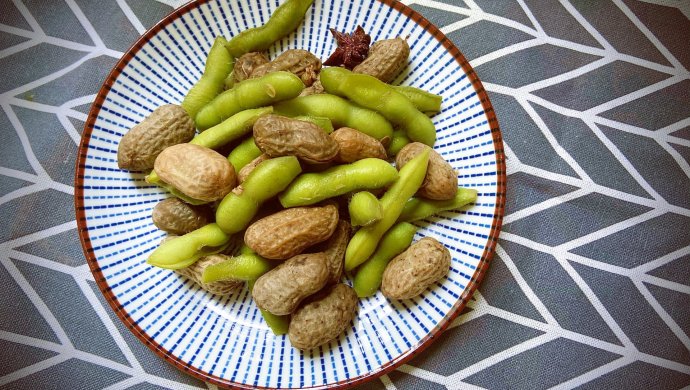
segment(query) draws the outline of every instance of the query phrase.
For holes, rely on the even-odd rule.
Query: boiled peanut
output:
[[[386,83],[393,81],[406,65],[410,53],[410,49],[405,39],[398,37],[399,38],[378,41],[374,43],[370,49],[368,57],[360,64],[353,68],[353,72],[371,75]]]
[[[259,66],[269,63],[270,61],[265,54],[258,52],[251,52],[242,55],[236,60],[233,71],[233,79],[235,83],[241,82],[251,77],[252,71]]]
[[[155,159],[154,170],[161,179],[189,197],[204,201],[213,201],[221,199],[236,186],[236,177],[235,170],[226,158],[215,151],[201,146],[190,144],[179,144],[167,148]]]
[[[253,288],[252,293],[254,300],[259,307],[276,315],[286,315],[292,313],[303,299],[320,290],[328,282],[329,274],[325,255],[321,252],[311,254],[302,254],[293,257],[258,278]]]
[[[307,299],[294,313],[289,326],[288,335],[292,346],[301,350],[307,350],[317,347],[335,339],[345,331],[355,317],[358,303],[358,299],[354,290],[346,284],[337,284]]]
[[[195,134],[194,123],[192,119],[182,107],[178,105],[169,104],[161,106],[156,109],[140,123],[136,125],[122,137],[118,146],[117,159],[119,168],[138,171],[147,170],[153,168],[156,157],[166,148],[170,146],[190,141]]]
[[[322,206],[289,208],[263,218],[250,225],[245,232],[244,239],[245,243],[258,254],[269,259],[286,259],[301,253],[304,249],[328,239],[334,232],[338,223],[338,209],[333,203]]]
[[[191,232],[213,222],[213,215],[207,207],[203,206],[193,206],[188,204],[177,198],[166,198],[154,206],[152,214],[152,218],[154,225],[160,229],[172,234],[181,235]]]
[[[458,179],[456,173],[448,162],[446,162],[440,154],[433,150],[431,150],[427,172],[421,187],[417,193],[418,196],[435,200],[446,200],[453,199],[457,193],[458,183]],[[410,160],[424,150],[427,146],[418,142],[413,142],[402,148],[396,157],[396,166],[400,169]]]
[[[272,72],[279,71],[288,71],[300,77],[307,87],[311,86],[318,77],[318,73],[322,65],[320,60],[307,50],[297,49],[287,49],[271,62],[259,65],[254,68],[251,73],[250,78],[260,77]]]
[[[321,251],[327,256],[327,264],[330,276],[327,284],[334,284],[340,281],[343,271],[345,250],[351,236],[352,230],[351,226],[346,220],[340,220],[334,232],[328,240],[316,246],[315,251]]]
[[[387,266],[383,274],[381,289],[383,295],[391,299],[408,299],[419,295],[430,286],[444,277],[448,273],[451,263],[451,256],[448,249],[435,239],[426,236],[412,245],[404,252],[394,258]]]
[[[348,163],[367,158],[373,158],[386,159],[386,151],[382,143],[370,136],[354,129],[346,127],[342,127],[330,134],[331,138],[335,140],[339,146],[339,151],[335,159],[338,162]]]
[[[220,295],[228,295],[235,291],[239,290],[244,285],[244,281],[240,280],[227,280],[208,283],[204,283],[202,277],[205,269],[210,266],[227,261],[231,257],[219,254],[204,256],[191,265],[182,269],[174,270],[179,274],[187,277],[196,283],[203,289],[213,294]]]
[[[338,144],[316,124],[309,122],[297,120],[277,115],[265,115],[257,120],[253,128],[255,142],[261,151],[272,157],[293,155],[306,162],[313,163],[319,163],[328,162],[334,159],[338,152]]]

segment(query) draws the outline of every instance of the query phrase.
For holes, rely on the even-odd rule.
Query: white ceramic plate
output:
[[[245,290],[223,299],[204,292],[186,279],[170,271],[149,266],[144,261],[165,235],[151,223],[151,209],[167,194],[143,182],[144,175],[119,170],[116,161],[117,146],[122,135],[161,104],[181,102],[186,92],[202,73],[205,57],[215,36],[222,34],[228,38],[247,28],[263,24],[278,5],[278,0],[195,1],[173,12],[144,35],[124,56],[105,82],[93,106],[83,135],[76,171],[76,211],[83,248],[97,282],[116,313],[134,333],[154,351],[193,376],[221,385],[247,388],[266,387],[297,388],[349,387],[380,375],[403,363],[425,347],[455,318],[478,285],[486,269],[500,229],[505,192],[505,172],[500,132],[488,98],[478,79],[461,54],[438,29],[408,7],[390,0],[315,0],[299,30],[277,43],[270,51],[271,57],[289,48],[304,48],[325,60],[336,46],[327,28],[350,32],[359,24],[376,40],[404,36],[411,45],[410,65],[394,83],[416,86],[444,96],[443,111],[433,118],[438,134],[436,149],[458,171],[461,185],[479,190],[478,202],[460,211],[445,212],[420,223],[416,239],[429,235],[441,241],[452,252],[452,268],[449,276],[416,299],[390,302],[380,294],[360,301],[357,318],[345,334],[325,347],[304,353],[290,347],[287,336],[274,337]]]

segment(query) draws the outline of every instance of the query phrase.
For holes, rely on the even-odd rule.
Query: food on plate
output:
[[[228,41],[218,36],[209,52],[203,75],[180,104],[160,107],[122,138],[117,162],[122,169],[151,170],[145,180],[169,191],[172,197],[158,203],[151,215],[156,226],[172,235],[150,254],[147,263],[182,274],[213,295],[229,295],[246,284],[266,323],[276,335],[286,334],[293,347],[304,350],[320,347],[339,337],[352,325],[359,299],[374,295],[380,290],[388,299],[409,299],[421,294],[447,275],[451,262],[449,250],[430,236],[413,243],[418,227],[409,223],[473,203],[478,191],[459,187],[456,171],[433,147],[437,133],[430,117],[441,110],[442,97],[414,87],[389,85],[406,67],[410,50],[406,39],[398,37],[373,42],[360,25],[351,35],[331,30],[338,47],[325,62],[305,49],[289,48],[271,59],[264,51],[299,25],[313,0],[286,0],[263,26],[244,31]],[[344,276],[353,281],[354,288],[343,282]]]

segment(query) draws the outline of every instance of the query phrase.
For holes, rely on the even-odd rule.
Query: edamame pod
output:
[[[359,297],[366,297],[374,295],[381,285],[383,273],[388,263],[397,255],[401,253],[410,246],[417,229],[416,226],[406,222],[401,222],[393,226],[384,235],[374,253],[368,260],[359,267],[354,279],[353,287]]]
[[[396,169],[384,160],[373,158],[366,158],[353,163],[335,166],[321,172],[307,173],[301,175],[292,182],[278,198],[283,207],[290,207],[310,205],[320,201],[354,191],[381,188],[394,182],[399,175]]]
[[[441,110],[442,96],[434,94],[418,88],[410,86],[392,86],[399,93],[405,96],[418,110],[427,114],[431,114],[439,112]]]
[[[398,219],[399,222],[410,222],[423,219],[442,211],[457,209],[477,200],[477,190],[467,188],[459,187],[455,197],[449,200],[433,200],[421,198],[411,198],[405,205]]]
[[[248,281],[256,279],[274,267],[274,264],[255,253],[251,254],[242,254],[230,258],[226,261],[209,266],[204,270],[202,278],[204,283],[209,283],[218,281],[233,280],[241,280]]]
[[[187,112],[191,118],[195,118],[200,109],[216,97],[223,89],[225,79],[232,70],[234,61],[231,55],[225,48],[227,42],[224,38],[219,36],[215,39],[214,43],[209,52],[205,66],[204,73],[196,84],[194,84],[185,97],[181,105]]]
[[[225,249],[229,242],[229,236],[221,230],[217,224],[212,223],[203,227],[181,236],[166,241],[153,251],[149,257],[147,263],[157,267],[175,270],[186,267],[192,264],[200,258],[207,255],[219,252]]]
[[[297,97],[304,88],[304,84],[299,77],[289,72],[280,71],[271,73],[259,78],[245,80],[237,84],[231,89],[224,92],[217,96],[201,109],[195,117],[195,125],[201,130],[207,129],[219,123],[225,119],[243,110],[271,105],[276,102]]]
[[[241,111],[235,114],[217,125],[210,128],[193,138],[190,143],[203,146],[212,149],[216,149],[251,132],[253,125],[259,117],[271,113],[274,109],[270,106],[260,108]]]
[[[255,144],[253,136],[250,136],[239,144],[232,150],[228,156],[228,159],[235,169],[236,172],[239,172],[243,167],[262,154],[261,150]]]
[[[268,21],[262,26],[248,29],[243,31],[231,39],[226,45],[227,50],[236,58],[248,52],[263,51],[267,49],[274,43],[290,33],[297,28],[304,18],[306,11],[310,7],[314,0],[287,0],[274,11]]]
[[[352,226],[367,226],[379,220],[383,217],[383,211],[380,203],[374,195],[366,191],[362,191],[354,194],[350,200],[348,208]]]
[[[387,191],[380,199],[383,210],[383,218],[371,225],[359,229],[352,238],[347,247],[345,258],[345,269],[349,271],[360,265],[369,258],[376,248],[382,236],[397,220],[405,204],[411,196],[415,194],[421,185],[425,176],[431,148],[427,148],[402,167],[399,173],[400,177]]]
[[[379,113],[389,121],[403,129],[411,140],[423,143],[432,147],[436,139],[436,129],[430,118],[421,112],[403,95],[397,92],[389,85],[370,75],[353,73],[345,68],[335,67],[330,67],[322,70],[320,74],[320,81],[327,92],[347,98],[363,107],[374,110]]]
[[[358,130],[380,141],[386,137],[391,137],[393,130],[391,123],[375,111],[358,106],[340,97],[329,94],[313,94],[315,95],[302,96],[289,100],[274,105],[275,113],[291,117],[302,115],[325,117],[329,118],[335,128],[348,127]]]
[[[404,130],[396,129],[393,133],[391,141],[388,147],[386,153],[387,151],[388,156],[394,156],[398,154],[398,153],[403,147],[411,142]]]
[[[242,184],[226,196],[219,205],[216,211],[216,222],[220,228],[228,234],[236,233],[246,228],[258,210],[259,206],[286,188],[301,171],[300,163],[295,156],[285,156],[267,160],[261,163],[253,170]]]

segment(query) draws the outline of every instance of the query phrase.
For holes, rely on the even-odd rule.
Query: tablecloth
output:
[[[361,386],[365,389],[560,388],[642,388],[677,389],[690,385],[690,14],[690,2],[682,0],[406,0],[407,4],[434,23],[455,43],[476,70],[491,98],[505,140],[508,180],[507,206],[500,240],[489,272],[469,305],[446,332],[424,353],[387,375]],[[140,343],[112,312],[94,282],[78,240],[73,203],[74,164],[81,132],[90,106],[107,73],[138,36],[183,2],[174,0],[3,0],[0,6],[0,378],[1,388],[94,389],[214,388],[173,368]]]

